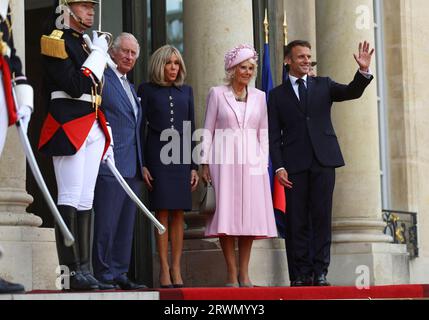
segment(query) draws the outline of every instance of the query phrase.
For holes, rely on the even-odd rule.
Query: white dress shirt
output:
[[[300,98],[299,95],[299,83],[298,85],[297,80],[300,79],[289,74],[289,78],[291,82],[293,89],[299,101]],[[301,78],[304,80],[304,84],[306,88],[308,87],[307,85],[308,75],[306,75]]]

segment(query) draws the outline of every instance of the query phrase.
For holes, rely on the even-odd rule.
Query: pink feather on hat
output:
[[[254,48],[251,46],[246,44],[242,44],[232,49],[225,54],[225,71],[229,71],[228,70],[245,61],[252,58],[256,61],[258,60],[258,55]]]

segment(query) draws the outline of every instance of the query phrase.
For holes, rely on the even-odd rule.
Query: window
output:
[[[173,45],[183,53],[183,0],[167,0],[166,16],[167,24],[167,43]]]

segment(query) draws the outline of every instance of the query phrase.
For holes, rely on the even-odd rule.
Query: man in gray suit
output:
[[[110,54],[117,67],[109,67],[105,72],[102,108],[112,129],[114,156],[116,167],[136,194],[141,194],[143,182],[142,178],[143,158],[140,139],[140,128],[144,117],[141,106],[133,86],[127,79],[127,74],[133,69],[140,52],[140,48],[137,40],[132,34],[122,33],[113,43]],[[127,277],[131,256],[134,225],[137,208],[135,204],[126,194],[104,163],[100,168],[95,191],[94,207],[95,211],[95,223],[93,253],[93,264],[95,277],[102,282],[117,285],[123,290],[136,290],[146,288],[145,286],[133,282]]]

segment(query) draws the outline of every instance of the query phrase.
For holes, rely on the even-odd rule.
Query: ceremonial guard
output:
[[[2,84],[0,87],[0,156],[4,146],[8,126],[15,125],[20,118],[26,131],[30,119],[33,108],[33,88],[27,83],[27,79],[22,72],[22,66],[20,58],[16,55],[16,51],[14,47],[12,34],[11,13],[9,6],[9,0],[0,0],[0,69]],[[12,89],[13,84],[18,106],[15,105]]]
[[[58,210],[75,238],[75,245],[67,247],[56,229],[58,255],[60,264],[70,276],[70,288],[63,289],[79,290],[114,289],[114,286],[101,283],[94,278],[90,270],[90,257],[91,221],[95,184],[101,162],[113,157],[110,132],[103,113],[100,108],[103,85],[103,75],[108,58],[107,54],[109,38],[107,34],[94,32],[92,42],[84,32],[94,24],[95,6],[100,2],[97,0],[60,0],[64,17],[60,16],[57,20],[56,28],[48,35],[41,36],[41,49],[50,101],[47,118],[44,123],[39,143],[39,149],[43,154],[52,157],[58,190]]]
[[[7,130],[9,126],[16,124],[19,118],[25,133],[26,132],[33,108],[33,89],[27,82],[27,78],[23,75],[21,62],[16,53],[13,42],[12,31],[11,12],[9,6],[9,0],[0,0],[0,76],[1,80],[0,91],[0,156],[5,143]],[[20,284],[11,283],[5,280],[0,277],[0,294],[7,293],[18,293],[24,291],[24,287]],[[0,246],[0,259],[3,253]]]

